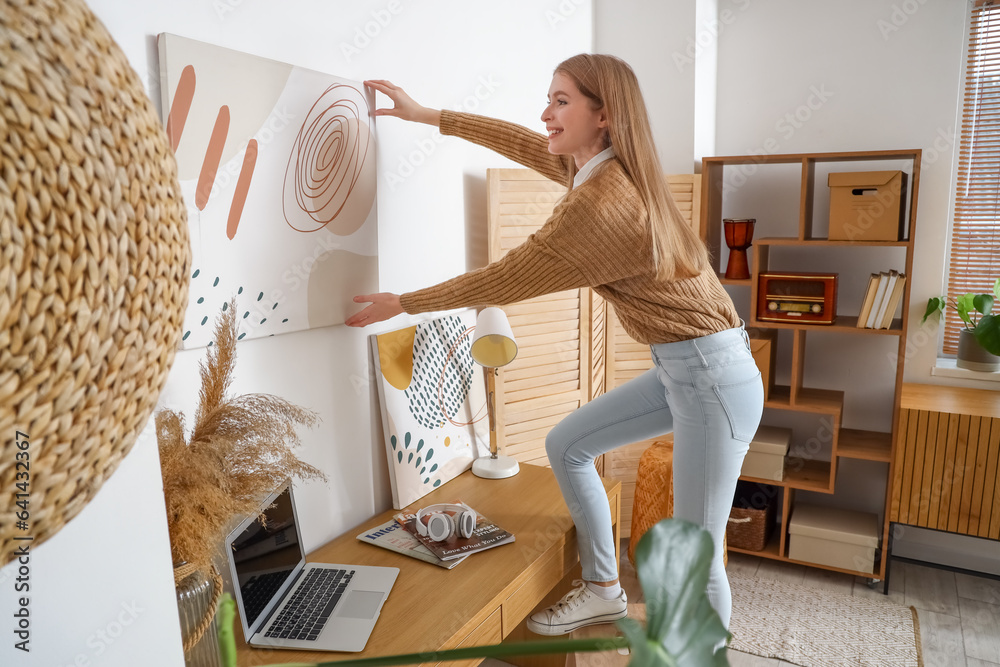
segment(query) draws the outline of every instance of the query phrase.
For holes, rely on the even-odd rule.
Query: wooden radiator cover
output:
[[[912,384],[903,384],[894,460],[890,520],[898,523],[997,540],[1000,536],[1000,483],[998,479],[998,459],[1000,455],[1000,392],[965,388]]]

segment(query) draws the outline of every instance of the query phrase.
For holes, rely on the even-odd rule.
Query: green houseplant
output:
[[[990,371],[1000,370],[1000,321],[992,312],[994,303],[1000,299],[1000,277],[994,282],[993,293],[965,293],[955,298],[944,296],[930,298],[922,322],[932,315],[939,314],[947,308],[953,308],[965,326],[960,332],[958,359],[957,366],[971,370]]]

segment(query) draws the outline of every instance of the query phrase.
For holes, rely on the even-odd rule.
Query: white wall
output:
[[[91,0],[90,6],[110,30],[158,103],[155,34],[165,31],[353,79],[386,78],[402,85],[421,103],[503,117],[542,131],[540,117],[554,66],[569,55],[592,50],[591,0],[515,0],[502,3],[402,0],[286,0],[278,4],[261,0],[174,0],[170,3]],[[33,601],[33,653],[14,653],[10,636],[0,645],[0,665],[176,665],[182,662],[154,435],[147,433],[90,505],[66,529],[38,549],[33,571],[39,585]],[[370,331],[334,327],[239,343],[234,391],[274,393],[320,413],[323,425],[304,434],[301,457],[326,471],[330,481],[300,487],[305,547],[309,551],[391,505],[376,396],[369,380],[368,334],[407,325],[405,315]],[[485,168],[512,164],[488,151],[439,134],[433,129],[388,118],[378,120],[380,278],[382,289],[399,292],[422,287],[485,263]],[[179,352],[160,404],[193,416],[203,349]],[[93,635],[117,620],[121,603],[134,600],[144,609],[137,621],[121,628],[120,639],[99,652]],[[15,604],[10,595],[16,564],[0,570],[0,615],[10,620]]]
[[[71,667],[183,664],[162,487],[154,427],[150,422],[118,469],[75,519],[42,545],[31,546],[25,573],[17,560],[0,570],[0,615],[4,620],[4,640],[0,645],[0,664],[7,666]],[[29,598],[29,653],[17,650],[14,645],[25,638],[13,635],[18,599],[24,595]]]
[[[694,172],[695,114],[695,66],[699,49],[696,45],[696,0],[672,0],[668,2],[652,2],[648,0],[599,1],[595,6],[595,51],[618,56],[630,64],[635,72],[650,114],[650,120],[662,167],[666,173],[690,173]]]

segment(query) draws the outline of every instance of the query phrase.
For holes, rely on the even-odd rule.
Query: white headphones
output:
[[[474,533],[477,520],[477,516],[474,510],[466,506],[457,504],[434,504],[417,511],[415,524],[419,534],[425,536],[434,541],[443,541],[449,539],[453,534],[466,538],[471,537]],[[424,517],[428,518],[426,524],[422,521]],[[449,512],[457,512],[454,516]]]

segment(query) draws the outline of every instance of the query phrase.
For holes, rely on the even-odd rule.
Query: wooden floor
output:
[[[917,608],[924,667],[1000,667],[1000,581],[906,563],[892,563],[888,600]],[[881,585],[874,591],[863,578],[740,554],[730,553],[728,569],[814,587],[819,591],[828,590],[868,597],[883,597]],[[627,664],[629,657],[603,653],[576,655],[576,667],[607,667]],[[631,604],[641,601],[641,588],[622,546],[621,580]],[[792,667],[787,662],[729,651],[731,667]],[[483,667],[505,667],[504,663],[487,659]],[[585,628],[574,635],[589,634]]]

